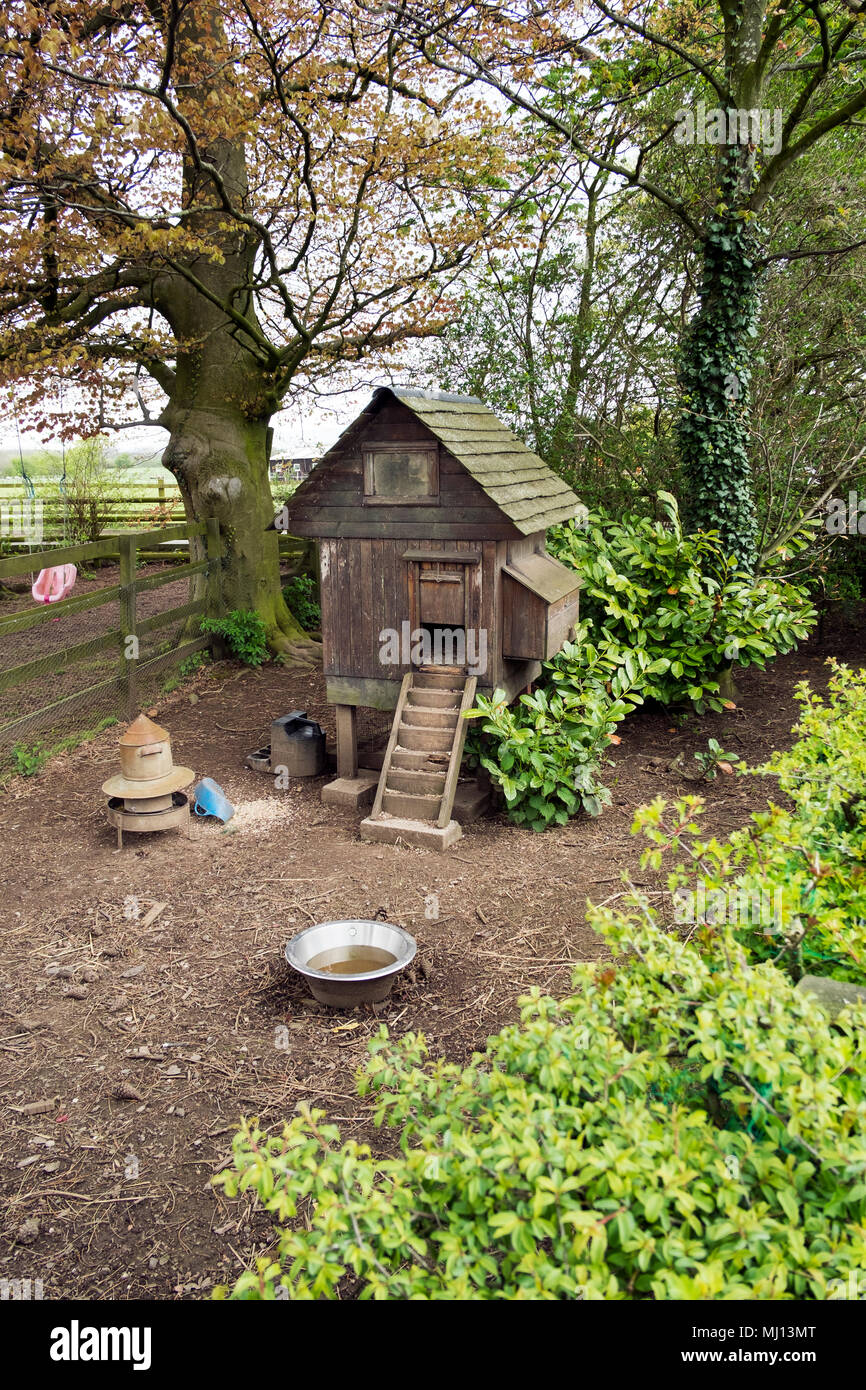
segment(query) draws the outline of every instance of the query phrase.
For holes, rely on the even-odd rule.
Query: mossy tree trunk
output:
[[[189,254],[154,279],[154,302],[171,327],[177,345],[176,366],[164,383],[170,400],[160,419],[171,434],[162,462],[176,476],[189,514],[196,522],[217,518],[223,540],[221,595],[224,610],[255,610],[265,622],[270,650],[287,658],[313,646],[289,611],[281,594],[277,533],[265,530],[275,514],[268,473],[267,438],[270,419],[281,403],[274,386],[277,355],[260,328],[252,293],[260,236],[251,228],[227,221],[220,209],[221,197],[243,210],[249,203],[247,157],[242,141],[217,138],[200,150],[199,160],[185,159],[183,172],[185,228],[192,242],[219,248],[219,255]],[[193,110],[209,99],[209,83],[200,76],[187,98]],[[193,10],[180,26],[188,39],[196,39],[197,17]]]
[[[723,0],[725,60],[724,84],[727,100],[720,103],[722,141],[718,149],[716,214],[707,225],[702,244],[702,276],[698,311],[684,334],[679,361],[680,411],[677,434],[688,483],[688,522],[696,529],[717,529],[727,551],[749,570],[756,564],[757,527],[750,462],[750,407],[752,366],[759,301],[759,238],[755,231],[756,203],[756,144],[743,117],[762,108],[767,82],[767,63],[760,60],[767,7],[764,0]]]
[[[270,648],[276,653],[287,652],[290,644],[305,644],[307,639],[283,600],[280,583],[277,532],[265,530],[275,513],[268,480],[266,443],[267,420],[249,420],[236,411],[200,403],[186,410],[171,405],[167,414],[173,418],[170,441],[162,460],[177,478],[188,514],[198,520],[217,519],[224,551],[220,584],[223,609],[255,610],[265,622]]]
[[[688,482],[687,521],[692,529],[717,529],[726,551],[748,569],[754,567],[757,532],[750,459],[750,416],[752,353],[758,298],[754,240],[743,218],[734,212],[711,223],[703,243],[703,274],[699,309],[684,335],[678,366],[680,397],[678,440]]]

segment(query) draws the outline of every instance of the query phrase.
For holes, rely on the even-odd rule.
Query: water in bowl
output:
[[[369,946],[348,946],[341,948],[332,948],[313,957],[307,963],[308,968],[335,975],[348,975],[365,974],[382,969],[393,964],[397,958],[394,954],[381,948]]]

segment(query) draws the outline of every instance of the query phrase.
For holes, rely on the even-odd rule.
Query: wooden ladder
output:
[[[466,735],[466,714],[474,699],[478,678],[444,670],[411,670],[404,676],[370,819],[380,819],[385,815],[433,823],[442,829],[450,823]]]

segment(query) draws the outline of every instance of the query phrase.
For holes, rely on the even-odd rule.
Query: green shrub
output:
[[[575,568],[583,579],[581,623],[574,638],[544,667],[535,692],[509,708],[498,690],[491,700],[480,698],[470,717],[483,718],[483,738],[471,741],[470,749],[501,791],[511,820],[540,831],[582,809],[595,816],[611,799],[603,781],[604,755],[616,727],[645,697],[668,705],[690,701],[698,711],[732,705],[720,692],[719,672],[734,661],[761,666],[805,637],[816,615],[803,590],[771,574],[756,578],[736,569],[712,535],[683,536],[674,498],[659,492],[669,523],[633,516],[620,521],[593,515],[585,529],[571,522],[550,532],[549,547],[556,557]],[[698,760],[708,777],[730,759],[714,740]]]
[[[376,1098],[376,1118],[401,1128],[398,1156],[380,1159],[305,1107],[278,1135],[245,1121],[234,1142],[234,1170],[216,1177],[230,1196],[253,1192],[277,1221],[277,1253],[237,1279],[232,1298],[333,1299],[349,1274],[363,1298],[400,1300],[649,1299],[824,1299],[866,1263],[866,1100],[861,1060],[866,1042],[866,1012],[843,1015],[835,1027],[770,964],[752,967],[729,932],[710,936],[705,953],[657,930],[648,901],[637,896],[626,911],[596,910],[593,915],[617,962],[577,966],[574,995],[560,1002],[534,992],[522,1000],[522,1022],[504,1028],[468,1065],[427,1060],[423,1037],[412,1035],[393,1045],[383,1028],[359,1084],[360,1093]]]
[[[318,591],[316,583],[310,575],[300,574],[293,577],[282,589],[283,596],[289,609],[305,631],[319,631],[321,626],[321,608],[317,596]]]
[[[23,776],[33,776],[39,772],[51,755],[51,751],[43,740],[32,745],[20,742],[13,745],[12,750],[13,767],[16,774]]]
[[[258,613],[248,610],[233,610],[224,617],[202,619],[201,632],[219,636],[225,641],[234,657],[249,666],[258,667],[268,659],[267,630],[263,620]]]
[[[299,485],[298,479],[285,478],[283,479],[272,479],[270,485],[271,493],[275,512],[279,511],[293,496]]]
[[[835,664],[826,697],[814,694],[804,682],[796,690],[803,711],[794,731],[798,737],[789,751],[776,753],[755,774],[773,776],[791,803],[753,815],[748,825],[722,841],[700,836],[701,800],[687,797],[671,807],[660,798],[639,812],[633,828],[646,834],[654,846],[643,855],[642,865],[659,871],[670,857],[668,885],[672,892],[696,894],[700,883],[704,903],[721,902],[719,894],[737,894],[730,901],[737,914],[736,933],[755,960],[771,959],[796,980],[808,972],[866,985],[866,674]],[[772,915],[753,910],[757,902],[772,904]]]
[[[633,516],[617,519],[594,514],[582,528],[572,523],[551,530],[547,546],[556,558],[577,570],[582,578],[581,616],[589,622],[593,641],[611,640],[622,648],[645,652],[649,659],[641,689],[645,697],[669,706],[689,699],[698,711],[724,707],[717,675],[733,661],[763,668],[768,660],[791,649],[809,633],[817,615],[804,590],[770,573],[757,576],[746,573],[724,554],[715,533],[683,535],[675,499],[667,492],[657,493],[668,522]]]
[[[608,642],[596,649],[587,639],[587,624],[580,625],[574,643],[569,643],[545,669],[546,683],[510,707],[498,690],[491,700],[480,695],[469,717],[482,719],[483,740],[474,744],[475,755],[503,794],[510,818],[539,832],[551,824],[563,824],[580,808],[594,816],[610,803],[610,792],[601,780],[606,751],[618,725],[642,698],[634,689],[641,677],[641,653],[633,659]]]

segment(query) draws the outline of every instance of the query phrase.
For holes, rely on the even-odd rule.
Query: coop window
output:
[[[439,483],[438,478],[438,455],[436,446],[398,443],[378,445],[364,451],[365,503],[370,504],[393,504],[429,505],[438,502]]]

